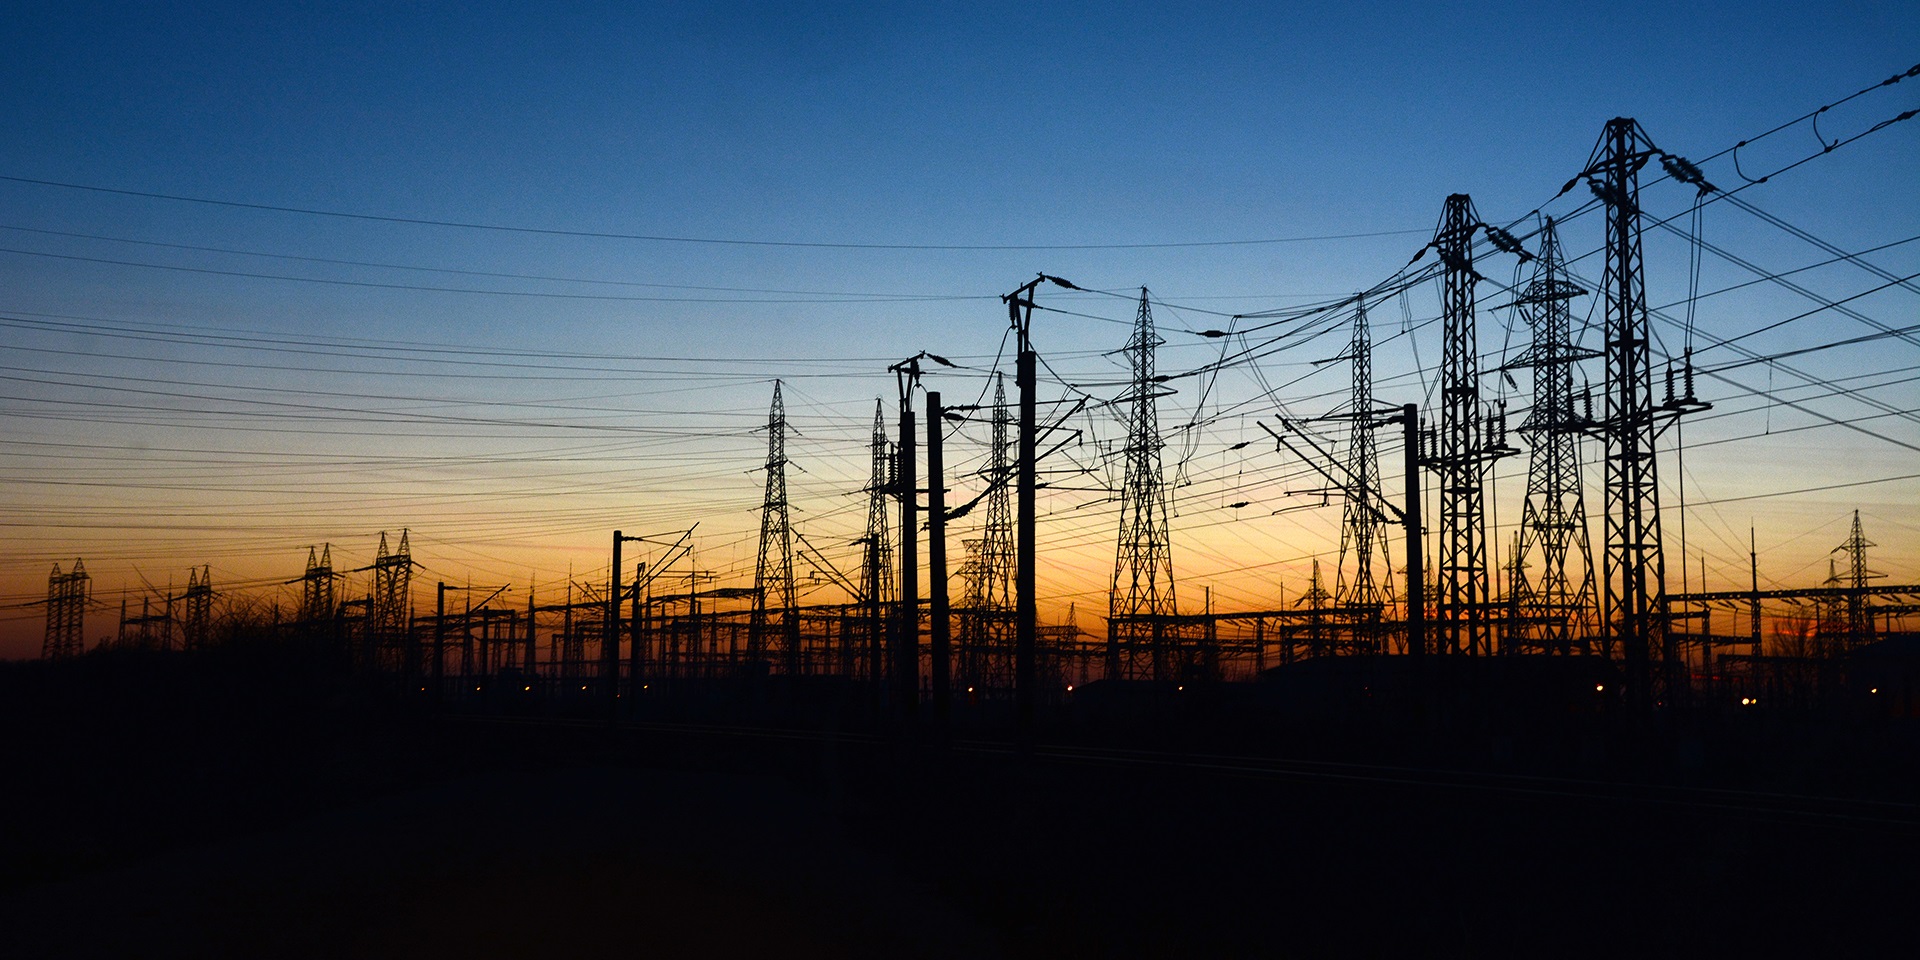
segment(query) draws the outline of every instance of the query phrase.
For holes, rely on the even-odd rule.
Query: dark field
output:
[[[570,957],[629,956],[1339,956],[1906,955],[1920,836],[1900,757],[1868,775],[1828,776],[1802,749],[1774,779],[1853,797],[1829,801],[1616,782],[1608,786],[1465,770],[1459,755],[1422,770],[1404,754],[1391,766],[1210,759],[1191,744],[1158,743],[1154,753],[1054,746],[1029,759],[982,741],[906,745],[884,737],[406,715],[355,693],[352,684],[254,659],[188,674],[152,660],[98,661],[58,676],[32,663],[5,668],[7,783],[0,832],[0,925],[12,956]]]

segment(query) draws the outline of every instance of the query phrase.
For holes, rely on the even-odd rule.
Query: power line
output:
[[[590,231],[383,215],[257,203],[134,190],[6,175],[0,175],[0,181],[106,194],[261,211],[385,223],[552,236],[691,244],[789,248],[926,251],[1003,251],[1016,252],[1188,248],[1246,246],[1361,239],[1422,233],[1417,230],[1398,230],[1304,236],[1232,240],[1093,244],[897,244],[861,242],[807,241],[699,237]]]

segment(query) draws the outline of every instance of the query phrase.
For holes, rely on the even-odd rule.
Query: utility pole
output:
[[[950,634],[946,542],[946,511],[944,499],[943,433],[944,419],[940,392],[927,390],[926,399],[928,481],[930,662],[930,681],[935,722],[943,731],[948,721],[951,707]]]
[[[1426,603],[1420,482],[1419,417],[1417,404],[1409,403],[1403,405],[1397,418],[1403,427],[1405,504],[1402,514],[1406,552],[1405,557],[1407,653],[1414,658],[1424,657],[1428,650],[1426,623]]]
[[[1751,653],[1756,658],[1761,655],[1762,645],[1762,630],[1761,597],[1758,583],[1757,562],[1757,533],[1755,527],[1750,525],[1750,640],[1752,648]]]
[[[1016,485],[1017,516],[1016,525],[1017,553],[1016,576],[1015,709],[1016,733],[1022,743],[1030,745],[1034,729],[1037,688],[1036,649],[1037,607],[1036,599],[1035,508],[1037,425],[1036,405],[1037,357],[1031,345],[1030,330],[1035,290],[1041,282],[1050,282],[1067,289],[1078,289],[1068,281],[1042,274],[1003,297],[1017,341],[1016,384],[1019,390],[1019,434]]]
[[[612,552],[610,570],[610,587],[606,602],[606,621],[602,628],[601,672],[604,688],[601,697],[609,722],[614,721],[619,693],[619,637],[621,626],[620,604],[622,591],[621,572],[623,542],[642,540],[637,536],[624,536],[620,530],[614,530],[612,540]]]
[[[894,637],[893,688],[897,711],[904,721],[911,723],[917,711],[918,682],[918,571],[917,470],[915,440],[915,418],[911,403],[911,394],[921,376],[920,355],[888,367],[896,375],[899,391],[899,433],[895,492],[900,502],[900,603]]]
[[[439,698],[444,696],[445,594],[448,588],[444,581],[436,583],[436,609],[435,632],[433,661],[431,673],[433,686],[433,697]]]
[[[628,715],[634,715],[639,709],[641,682],[646,646],[646,617],[649,611],[643,604],[642,589],[651,582],[646,576],[647,564],[643,561],[637,564],[631,608],[631,622],[629,643],[628,692],[634,695],[628,698]]]

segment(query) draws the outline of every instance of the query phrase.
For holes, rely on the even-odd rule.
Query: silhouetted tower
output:
[[[991,484],[985,498],[986,513],[981,546],[981,598],[985,612],[985,631],[992,665],[990,682],[1008,686],[1012,683],[1015,603],[1013,593],[1016,560],[1012,499],[1014,460],[1012,435],[1013,413],[1007,402],[1003,375],[996,375],[987,469]]]
[[[1377,552],[1385,564],[1384,570],[1390,577],[1391,563],[1387,557],[1385,539],[1381,534],[1381,515],[1375,504],[1380,478],[1374,437],[1370,327],[1363,298],[1357,304],[1348,356],[1352,365],[1351,413],[1353,420],[1346,461],[1349,480],[1343,514],[1340,554],[1336,572],[1335,603],[1363,610],[1362,644],[1370,648],[1378,643],[1375,627],[1390,588],[1384,591],[1371,563]]]
[[[1011,611],[1015,560],[1011,494],[1014,465],[1011,435],[1013,415],[1007,402],[1003,375],[997,374],[992,419],[988,472],[992,485],[986,495],[986,519],[983,533],[985,564],[985,594],[989,609]]]
[[[1157,398],[1171,392],[1155,379],[1155,348],[1164,341],[1155,334],[1146,288],[1142,287],[1133,333],[1124,351],[1132,356],[1131,393],[1120,401],[1131,401],[1127,440],[1122,452],[1125,458],[1116,564],[1110,592],[1107,674],[1110,678],[1172,679],[1178,673],[1169,649],[1169,619],[1176,611],[1169,538],[1167,495],[1161,472],[1162,441],[1157,426]]]
[[[1605,440],[1605,525],[1601,625],[1604,638],[1620,637],[1626,661],[1629,697],[1644,705],[1658,692],[1655,684],[1670,681],[1662,667],[1679,665],[1668,649],[1669,637],[1664,615],[1664,566],[1655,442],[1664,417],[1707,407],[1693,397],[1690,360],[1685,395],[1655,406],[1643,268],[1638,173],[1654,155],[1662,155],[1632,118],[1610,119],[1581,177],[1606,207],[1604,298],[1606,376],[1604,417],[1595,427]]]
[[[331,565],[330,548],[329,542],[319,547],[317,557],[315,548],[311,546],[305,572],[301,579],[303,594],[300,619],[310,625],[332,620],[335,614],[333,582],[335,574]]]
[[[81,560],[76,559],[71,572],[63,573],[57,563],[53,566],[49,581],[46,622],[42,655],[46,659],[59,659],[76,656],[84,652],[84,616],[88,599],[90,578]]]
[[[389,554],[386,531],[382,531],[376,558],[371,566],[372,580],[369,601],[369,628],[375,646],[392,660],[400,660],[399,665],[410,675],[416,675],[421,667],[417,652],[409,641],[411,562],[408,530],[404,529],[396,550]]]
[[[768,449],[754,599],[748,634],[748,658],[757,662],[766,657],[768,640],[774,633],[770,625],[769,595],[777,595],[780,607],[780,645],[787,675],[796,675],[801,671],[799,623],[792,555],[792,534],[785,476],[786,457],[784,440],[786,426],[780,381],[776,380],[768,418]]]
[[[1857,647],[1869,640],[1872,628],[1870,611],[1866,604],[1865,592],[1868,586],[1868,580],[1882,575],[1870,571],[1866,565],[1866,550],[1877,545],[1865,539],[1858,509],[1853,514],[1851,530],[1848,539],[1832,552],[1846,554],[1848,563],[1845,585],[1849,590],[1845,603],[1845,629],[1849,648]]]
[[[958,626],[956,683],[972,694],[979,685],[987,684],[991,649],[988,631],[989,615],[987,611],[984,540],[973,538],[963,540],[964,556],[959,573],[963,587]]]
[[[190,568],[189,584],[183,597],[183,614],[180,620],[182,631],[182,649],[189,651],[204,649],[211,640],[210,630],[212,591],[211,585],[210,564],[199,568]]]
[[[171,651],[172,645],[170,610],[164,608],[158,613],[153,611],[152,597],[143,595],[141,613],[136,616],[129,616],[127,599],[123,596],[116,646],[121,649],[133,649],[155,651]]]
[[[1467,194],[1448,196],[1432,245],[1443,265],[1443,358],[1438,449],[1426,464],[1440,475],[1441,538],[1435,603],[1440,619],[1441,653],[1487,654],[1491,652],[1489,567],[1484,508],[1484,480],[1489,463],[1510,451],[1504,448],[1504,412],[1497,418],[1485,409],[1480,397],[1480,377],[1475,320],[1475,284],[1482,278],[1473,266],[1472,237],[1482,226]]]
[[[867,594],[868,618],[866,670],[869,677],[878,680],[883,674],[881,643],[894,593],[890,524],[888,518],[888,503],[894,483],[892,454],[885,423],[883,401],[877,400],[870,446],[871,460],[870,480],[866,490],[869,502],[866,532],[862,540],[865,549],[862,581]]]
[[[1555,223],[1548,218],[1543,229],[1533,277],[1515,301],[1532,329],[1532,343],[1509,367],[1533,367],[1533,405],[1519,430],[1531,447],[1526,498],[1513,563],[1513,606],[1519,620],[1514,631],[1523,648],[1568,653],[1584,636],[1594,604],[1594,580],[1579,455],[1579,439],[1590,420],[1574,408],[1573,373],[1576,362],[1600,355],[1570,343],[1570,300],[1587,292],[1566,279]],[[1537,572],[1529,578],[1525,568],[1537,562]]]
[[[1011,434],[1012,412],[1007,403],[1003,376],[997,375],[991,419],[991,441],[985,472],[989,485],[984,495],[985,517],[981,539],[965,541],[967,557],[962,570],[967,616],[962,625],[965,632],[962,660],[965,682],[1003,687],[1012,684],[1012,646],[1014,639],[1014,527],[1012,517],[1013,458]]]
[[[1332,652],[1331,641],[1326,620],[1326,606],[1334,597],[1325,590],[1319,558],[1313,557],[1308,589],[1297,602],[1296,606],[1305,608],[1308,612],[1306,636],[1309,655],[1315,657],[1326,656]]]

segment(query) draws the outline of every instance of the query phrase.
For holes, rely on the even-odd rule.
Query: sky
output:
[[[856,568],[875,401],[898,403],[889,364],[925,349],[954,361],[925,378],[950,404],[980,401],[1013,362],[1000,296],[1043,270],[1096,293],[1045,289],[1034,327],[1045,411],[1079,410],[1042,503],[1041,615],[1097,630],[1113,568],[1128,328],[1146,286],[1173,393],[1159,401],[1180,608],[1269,609],[1297,601],[1316,557],[1334,578],[1340,506],[1313,507],[1318,478],[1267,439],[1259,424],[1338,412],[1349,392],[1344,319],[1286,339],[1242,315],[1338,299],[1393,277],[1429,239],[1447,194],[1470,193],[1482,219],[1530,238],[1544,215],[1558,216],[1577,282],[1599,283],[1601,228],[1576,177],[1608,118],[1625,116],[1743,200],[1703,208],[1693,343],[1709,410],[1663,436],[1660,469],[1672,589],[1745,585],[1750,525],[1766,586],[1818,585],[1857,508],[1887,582],[1920,583],[1920,349],[1913,336],[1920,255],[1920,121],[1870,128],[1920,105],[1920,77],[1885,86],[1774,133],[1774,129],[1908,70],[1920,56],[1920,14],[1908,3],[1616,4],[1615,13],[1514,3],[1276,9],[1276,5],[854,4],[139,4],[9,3],[0,83],[15,94],[0,164],[0,657],[37,656],[47,571],[83,558],[94,583],[87,641],[112,632],[120,603],[177,591],[205,563],[219,591],[289,604],[310,545],[331,543],[337,568],[365,566],[382,534],[408,529],[421,582],[481,583],[557,601],[572,583],[604,583],[613,528],[670,540],[696,523],[694,567],[720,584],[751,584],[765,477],[767,404],[779,378],[790,424],[788,489],[799,533],[837,569]],[[1379,402],[1429,402],[1440,345],[1437,295],[1429,284],[1371,305]],[[1646,273],[1659,359],[1686,349],[1693,190],[1647,178],[1642,207],[1675,227],[1646,231]],[[1493,374],[1528,338],[1500,292],[1527,279],[1510,256],[1485,253],[1478,325],[1485,395],[1524,412],[1530,379]],[[1489,539],[1504,552],[1524,496],[1525,454],[1494,470]],[[948,439],[955,499],[978,493],[986,431],[973,422]],[[831,577],[799,562],[808,602],[839,602]],[[1574,325],[1598,347],[1597,315]]]

